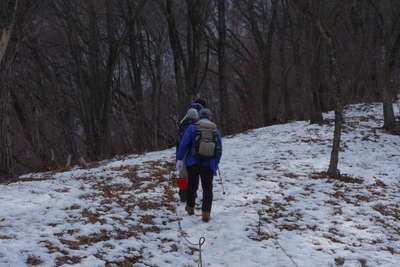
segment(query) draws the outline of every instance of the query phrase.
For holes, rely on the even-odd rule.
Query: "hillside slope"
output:
[[[197,244],[201,236],[205,238],[201,250],[202,266],[400,266],[400,137],[386,134],[381,129],[381,106],[377,104],[362,104],[349,107],[345,113],[345,122],[339,168],[346,178],[341,181],[326,178],[323,172],[328,168],[333,127],[332,113],[323,115],[328,123],[322,126],[299,122],[267,127],[223,139],[224,151],[220,168],[226,192],[223,196],[219,177],[215,177],[212,217],[210,223],[203,223],[200,218],[201,211],[197,208],[195,217],[186,215],[183,204],[178,202],[176,193],[173,149],[150,153],[140,156],[135,155],[102,163],[91,169],[76,169],[65,172],[28,175],[17,181],[0,185],[0,266],[53,265],[95,266],[197,266],[200,255]]]

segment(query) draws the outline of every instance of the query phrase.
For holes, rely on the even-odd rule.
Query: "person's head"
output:
[[[207,109],[208,108],[204,108],[200,110],[199,113],[199,118],[202,119],[206,118],[207,119],[211,119],[212,115],[212,114],[211,110]]]
[[[194,104],[190,104],[188,108],[189,109],[195,109],[199,112],[200,110],[204,108],[201,104],[197,103],[192,103]]]
[[[199,114],[198,112],[195,108],[191,108],[187,111],[186,116],[186,117],[192,120],[197,121],[199,118]]]
[[[194,103],[196,103],[201,104],[203,108],[206,108],[206,101],[203,99],[199,99],[201,98],[197,99]]]

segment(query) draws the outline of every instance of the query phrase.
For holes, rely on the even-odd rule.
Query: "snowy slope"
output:
[[[212,217],[210,223],[202,223],[199,208],[194,216],[185,215],[184,204],[177,202],[173,149],[104,162],[92,169],[76,169],[65,172],[28,175],[16,182],[0,185],[0,266],[71,266],[196,266],[200,263],[198,246],[187,242],[198,243],[201,237],[206,238],[201,250],[202,266],[400,266],[400,137],[386,134],[379,128],[382,124],[381,106],[377,104],[352,105],[345,113],[346,120],[340,156],[339,168],[346,176],[345,181],[327,179],[323,172],[328,168],[333,126],[333,113],[324,115],[329,124],[321,126],[298,122],[258,129],[223,140],[224,150],[221,169],[226,194],[223,195],[219,177],[215,178]]]

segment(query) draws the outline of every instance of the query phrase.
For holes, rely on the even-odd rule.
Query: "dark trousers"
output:
[[[195,198],[199,183],[199,178],[201,178],[201,182],[203,191],[202,211],[210,212],[211,211],[213,196],[213,172],[211,168],[197,165],[187,166],[188,176],[188,183],[187,206],[190,207],[195,207]]]

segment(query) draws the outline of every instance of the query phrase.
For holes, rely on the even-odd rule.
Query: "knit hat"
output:
[[[198,112],[195,108],[191,108],[187,111],[186,116],[186,117],[194,120],[198,120],[199,116]]]
[[[200,110],[199,115],[200,118],[204,118],[211,119],[212,115],[212,113],[209,109],[205,108],[204,108]]]
[[[189,105],[188,109],[194,108],[195,109],[198,111],[200,111],[203,107],[201,104],[197,103],[192,103],[194,104]]]
[[[199,115],[197,110],[194,108],[190,108],[187,112],[183,119],[182,119],[180,123],[182,123],[187,119],[189,119],[193,121],[197,121],[199,119]]]

